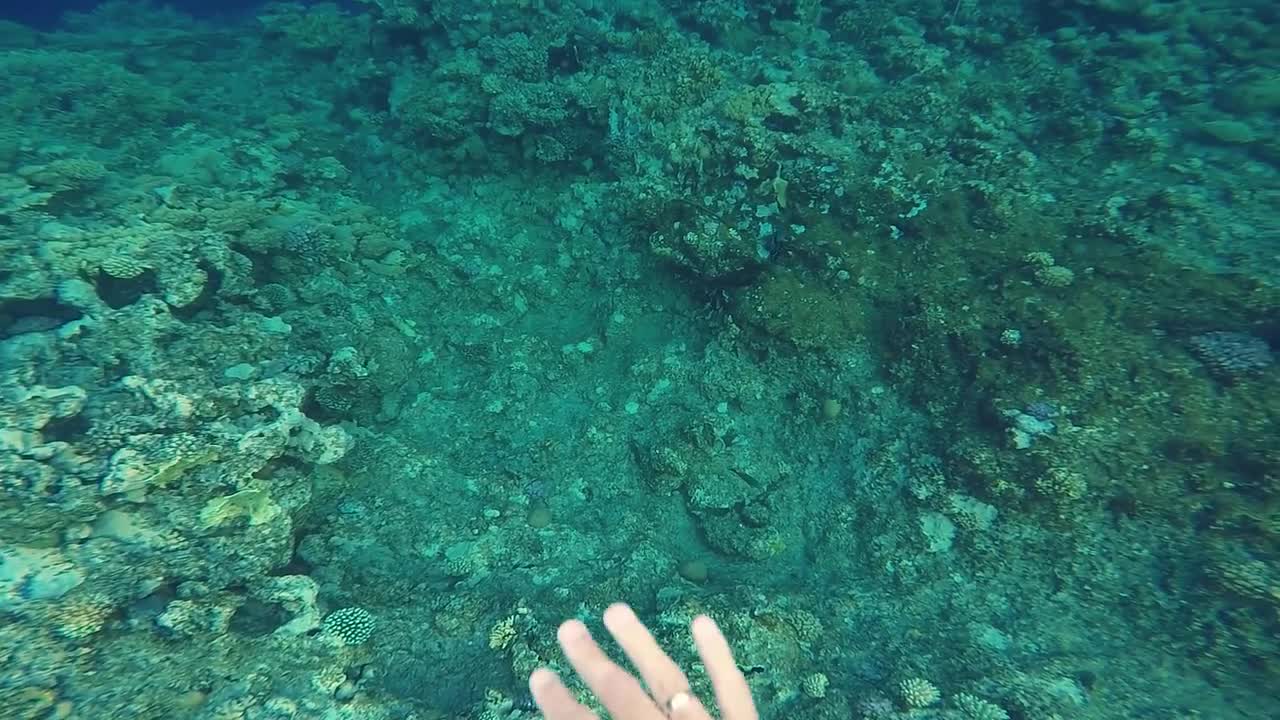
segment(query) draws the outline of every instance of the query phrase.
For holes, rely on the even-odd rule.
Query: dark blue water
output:
[[[0,5],[0,18],[44,30],[54,29],[65,14],[90,12],[103,4],[102,0],[37,0],[33,1],[5,0]],[[155,6],[171,8],[185,14],[202,19],[229,19],[251,13],[266,4],[263,0],[177,0],[169,2],[154,3]],[[360,4],[352,0],[340,0],[337,5],[351,9]],[[313,4],[314,0],[303,0],[300,4]]]

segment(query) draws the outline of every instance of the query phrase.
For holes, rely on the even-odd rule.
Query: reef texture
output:
[[[685,666],[695,663],[685,625],[703,611],[722,622],[766,719],[1100,720],[1107,717],[1271,719],[1280,700],[1280,263],[1280,16],[1265,2],[801,0],[676,2],[365,0],[354,5],[266,3],[252,17],[210,20],[130,2],[109,2],[48,32],[0,21],[0,716],[38,720],[390,720],[535,718],[524,679],[539,664],[569,673],[553,639],[557,622],[628,600]]]

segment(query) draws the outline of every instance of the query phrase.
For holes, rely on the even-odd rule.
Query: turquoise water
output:
[[[443,2],[371,0],[346,5],[85,3],[59,19],[48,5],[0,21],[0,719],[533,719],[525,678],[541,664],[571,674],[554,640],[557,623],[628,601],[705,692],[686,625],[701,612],[722,625],[765,718],[1258,719],[1280,717],[1280,368],[1280,141],[1280,11],[1265,2],[717,0]]]

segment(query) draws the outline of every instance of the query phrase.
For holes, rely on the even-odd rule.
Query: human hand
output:
[[[578,620],[567,621],[558,628],[558,640],[569,662],[615,720],[711,720],[711,715],[691,691],[687,676],[663,651],[632,610],[624,604],[613,604],[603,614],[604,624],[637,669],[643,682],[609,659],[592,638],[586,626]],[[745,678],[737,666],[724,636],[709,617],[701,614],[690,623],[693,639],[713,687],[722,720],[757,720],[758,716]],[[596,714],[577,701],[553,671],[541,667],[531,675],[529,683],[533,698],[547,720],[598,720]]]

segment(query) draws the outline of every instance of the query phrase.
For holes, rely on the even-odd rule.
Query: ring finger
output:
[[[632,610],[626,604],[614,604],[606,610],[603,617],[604,624],[639,672],[645,684],[661,708],[672,715],[687,718],[707,717],[705,710],[690,690],[689,681],[683,672],[661,648]],[[682,693],[687,694],[689,702],[678,708],[671,704],[672,698]]]

